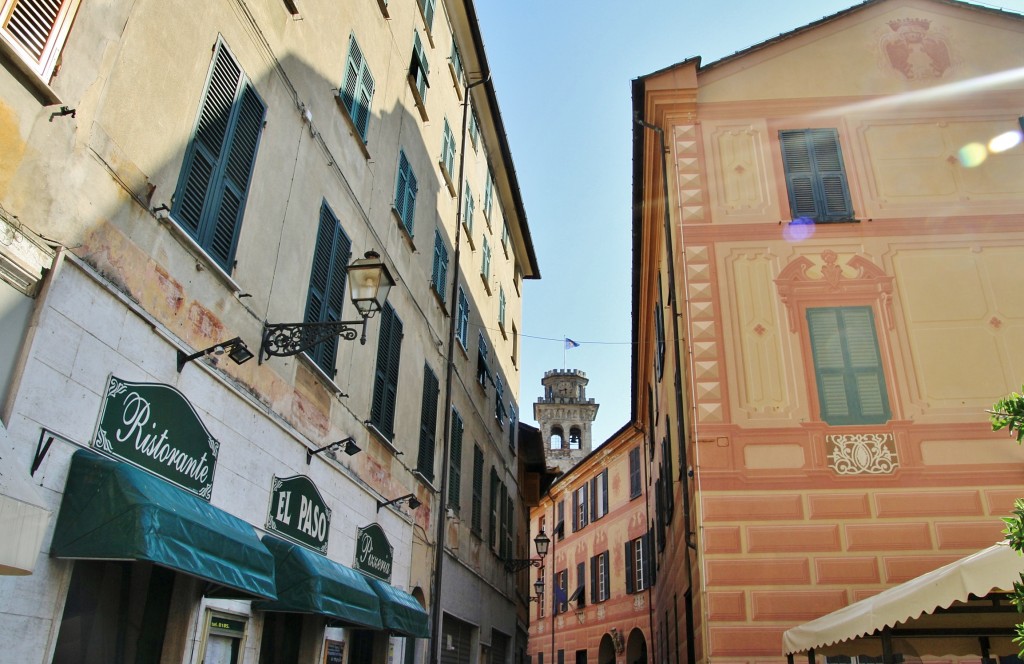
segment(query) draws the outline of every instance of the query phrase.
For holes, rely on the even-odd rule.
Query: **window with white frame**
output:
[[[79,5],[79,0],[3,0],[0,4],[0,39],[14,52],[24,65],[42,80],[48,82],[53,74]]]

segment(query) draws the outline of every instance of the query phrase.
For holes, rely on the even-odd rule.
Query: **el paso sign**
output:
[[[177,390],[169,385],[128,382],[110,374],[92,447],[160,476],[175,485],[209,501],[211,497],[215,470],[220,444],[209,432],[187,399]]]

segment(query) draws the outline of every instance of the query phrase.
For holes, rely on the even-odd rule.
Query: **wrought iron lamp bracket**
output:
[[[334,337],[340,337],[350,341],[360,338],[360,343],[366,345],[367,318],[355,321],[337,321],[302,323],[268,323],[264,324],[259,356],[259,363],[272,356],[283,357],[293,356],[310,349]]]
[[[505,561],[505,568],[508,573],[515,573],[526,569],[530,567],[543,568],[543,559],[539,558],[535,558],[533,559],[510,559]]]

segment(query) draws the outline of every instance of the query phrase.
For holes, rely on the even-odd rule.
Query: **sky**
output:
[[[542,279],[525,281],[521,331],[520,420],[534,425],[533,405],[541,395],[544,371],[566,368],[584,370],[589,380],[587,392],[600,406],[593,430],[593,444],[598,446],[631,420],[631,202],[632,170],[631,81],[697,55],[706,64],[860,3],[844,0],[638,0],[627,2],[567,0],[474,0]],[[976,4],[1024,13],[1024,0],[996,0]],[[565,337],[581,344],[565,351]]]

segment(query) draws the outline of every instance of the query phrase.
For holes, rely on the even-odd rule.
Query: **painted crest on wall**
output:
[[[883,37],[880,44],[890,66],[908,80],[917,81],[941,78],[953,65],[950,46],[946,37],[934,31],[930,32],[931,20],[922,18],[902,18],[887,22],[891,32]]]

